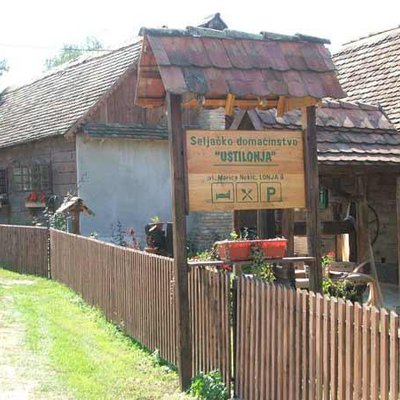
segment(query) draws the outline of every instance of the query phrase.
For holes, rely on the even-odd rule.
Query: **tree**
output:
[[[9,67],[8,68],[7,60],[5,59],[0,59],[0,75],[1,77],[3,73],[8,71]]]
[[[77,58],[84,53],[88,51],[95,51],[103,49],[103,45],[97,38],[93,37],[87,37],[84,43],[80,45],[70,44],[64,44],[63,48],[60,50],[59,54],[51,58],[45,60],[45,65],[48,70],[49,69],[60,65]]]

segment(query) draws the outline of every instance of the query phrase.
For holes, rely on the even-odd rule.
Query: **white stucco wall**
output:
[[[84,140],[83,136],[79,135],[76,142],[77,150],[77,173],[78,181],[84,177],[78,193],[95,213],[94,217],[81,217],[81,233],[86,236],[95,231],[101,239],[111,240],[111,225],[120,220],[124,229],[133,227],[144,246],[144,226],[150,222],[151,217],[157,215],[164,221],[171,221],[171,204],[170,171],[168,145],[168,141],[142,141],[131,139],[117,138]]]

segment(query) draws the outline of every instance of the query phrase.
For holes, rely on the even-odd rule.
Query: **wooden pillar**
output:
[[[288,257],[292,257],[294,254],[294,210],[292,209],[284,209],[282,215],[282,236],[283,236],[288,240],[287,255]]]
[[[181,389],[186,390],[189,388],[192,376],[192,350],[190,332],[189,303],[188,292],[188,270],[186,254],[186,215],[185,160],[184,156],[185,146],[185,134],[182,123],[181,96],[167,93],[170,160],[171,166],[173,235],[174,262],[175,280],[176,314],[177,344],[177,355],[179,380]]]
[[[357,262],[360,263],[366,261],[369,257],[369,241],[368,212],[368,205],[366,195],[366,191],[365,178],[362,176],[357,176],[356,181],[356,187],[358,199],[356,205],[356,232],[357,254]]]
[[[75,234],[79,235],[80,233],[80,213],[78,209],[78,207],[75,207],[71,212],[72,231],[73,234]]]
[[[319,178],[317,152],[316,125],[316,111],[314,105],[302,110],[302,119],[305,132],[304,149],[305,147],[305,168],[307,215],[307,242],[309,255],[316,258],[316,262],[313,268],[310,269],[310,289],[315,292],[322,292],[322,276],[321,253],[321,234],[319,208]]]
[[[398,270],[398,285],[400,288],[400,177],[397,177],[396,184],[397,182],[396,189],[396,198],[397,218],[397,254],[398,260],[397,258]]]

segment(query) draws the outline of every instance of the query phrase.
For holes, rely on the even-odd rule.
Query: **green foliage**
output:
[[[111,224],[111,239],[112,243],[113,243],[120,246],[127,247],[127,243],[125,239],[125,231],[123,230],[122,223],[118,219],[116,223],[117,224]]]
[[[346,279],[333,280],[329,278],[324,278],[322,284],[323,293],[330,296],[341,298],[355,302],[362,302],[362,291],[365,289],[362,287],[358,287],[345,280]]]
[[[160,223],[161,221],[160,217],[158,216],[153,216],[151,219],[151,223],[156,224]]]
[[[208,373],[201,373],[194,378],[191,385],[189,393],[199,399],[210,400],[225,400],[229,399],[229,395],[228,391],[223,382],[222,377],[219,371],[215,370]]]
[[[103,49],[103,45],[97,38],[93,37],[87,37],[84,43],[80,45],[70,44],[64,44],[63,48],[60,50],[59,54],[49,59],[46,59],[45,64],[46,68],[49,69],[63,64],[69,61],[73,60],[77,58],[84,53],[88,51],[94,51]]]
[[[273,273],[272,265],[266,262],[265,261],[265,256],[262,250],[258,247],[255,246],[251,248],[251,257],[252,263],[242,269],[243,273],[247,273],[252,274],[258,278],[266,282],[272,282],[276,279]]]
[[[328,253],[321,258],[321,263],[323,268],[327,268],[331,262],[335,260],[335,254],[333,252],[329,252],[331,253]]]
[[[213,248],[213,249],[201,251],[202,252],[198,252],[190,257],[189,258],[190,260],[195,261],[209,261],[218,260],[217,253],[215,248]]]

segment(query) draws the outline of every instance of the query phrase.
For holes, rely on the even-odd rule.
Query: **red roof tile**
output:
[[[154,30],[144,30],[143,53],[139,67],[139,80],[137,92],[137,103],[146,98],[158,99],[161,105],[164,101],[166,91],[179,94],[187,93],[198,94],[211,98],[225,98],[228,93],[247,98],[288,96],[293,97],[304,97],[309,96],[317,98],[329,97],[340,98],[345,95],[338,82],[335,70],[328,51],[321,40],[300,36],[291,37],[268,34],[255,35],[231,31],[216,31],[208,29],[191,28],[185,31],[175,31],[166,29]],[[157,68],[151,57],[152,55],[159,69],[164,89],[159,91],[160,86],[152,79],[147,86],[140,83],[147,78],[141,73],[148,67]]]

